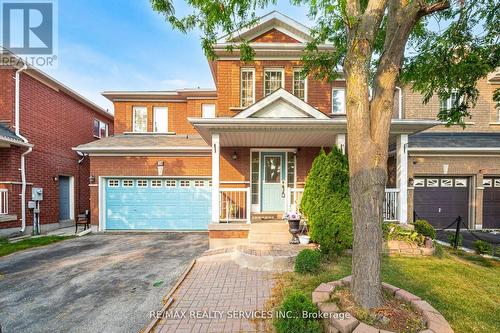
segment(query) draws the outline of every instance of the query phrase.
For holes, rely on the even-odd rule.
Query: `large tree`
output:
[[[424,104],[435,94],[444,99],[451,96],[452,91],[458,95],[458,102],[437,114],[437,118],[448,124],[464,124],[469,108],[475,104],[478,94],[476,83],[499,65],[500,8],[497,0],[457,1],[431,0],[292,0],[292,4],[306,7],[315,26],[312,30],[313,40],[306,46],[303,56],[305,71],[319,79],[334,80],[342,67],[347,87],[347,133],[349,153],[350,188],[354,229],[352,270],[353,274],[353,291],[355,299],[361,306],[368,308],[380,305],[382,301],[380,268],[381,262],[381,229],[384,188],[386,183],[389,133],[396,85],[405,83],[422,94]],[[172,25],[183,32],[198,28],[202,35],[202,45],[208,58],[214,59],[213,46],[219,33],[230,34],[239,28],[254,24],[257,10],[276,4],[273,0],[187,0],[192,10],[191,14],[181,17],[176,16],[172,0],[151,0],[153,9],[163,14]],[[249,42],[234,44],[240,50],[241,61],[251,61],[254,53]],[[319,51],[318,45],[325,42],[333,43],[335,50],[330,52]]]

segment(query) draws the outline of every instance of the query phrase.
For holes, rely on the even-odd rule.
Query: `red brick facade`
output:
[[[300,43],[297,40],[274,28],[258,36],[251,41],[251,42],[258,43]]]
[[[58,181],[54,178],[61,175],[74,177],[74,216],[89,208],[89,190],[88,186],[89,168],[89,160],[88,156],[78,165],[79,156],[71,148],[95,140],[93,133],[93,120],[97,119],[107,123],[109,135],[113,134],[113,119],[111,115],[106,116],[78,100],[67,94],[55,84],[48,82],[42,82],[40,78],[36,78],[27,73],[20,73],[20,132],[34,145],[33,150],[26,158],[27,200],[31,200],[31,186],[42,187],[44,191],[44,198],[41,207],[40,219],[42,224],[57,223],[59,218],[59,210]],[[0,187],[9,189],[9,215],[17,215],[17,221],[0,223],[0,228],[20,227],[21,209],[20,191],[21,193],[20,156],[26,149],[17,147],[9,148],[0,148]],[[14,123],[15,83],[13,70],[0,69],[0,120],[12,127]],[[27,208],[27,225],[31,225],[31,217]]]

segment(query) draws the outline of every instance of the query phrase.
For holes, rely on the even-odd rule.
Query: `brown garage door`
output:
[[[469,179],[462,177],[416,177],[414,180],[414,209],[417,218],[421,218],[426,220],[436,228],[444,228],[449,226],[458,216],[462,216],[462,220],[465,224],[462,228],[468,225],[469,197]]]
[[[483,185],[484,189],[483,194],[483,229],[496,229],[500,228],[500,178],[491,178],[485,177],[483,180]]]

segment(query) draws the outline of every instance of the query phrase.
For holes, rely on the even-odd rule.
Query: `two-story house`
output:
[[[30,232],[33,221],[32,210],[28,208],[28,203],[32,198],[32,187],[43,189],[43,199],[40,203],[40,222],[44,231],[73,223],[75,216],[90,208],[88,179],[90,175],[88,157],[76,154],[72,147],[113,134],[113,115],[38,69],[28,66],[19,58],[12,54],[5,52],[0,54],[0,230],[0,234],[11,234],[19,231]]]
[[[216,85],[216,90],[199,89],[168,91],[110,91],[102,93],[115,105],[115,136],[74,148],[91,156],[91,193],[92,221],[99,230],[208,230],[212,247],[249,241],[253,225],[260,225],[258,235],[264,237],[273,230],[271,224],[253,222],[279,219],[286,210],[295,209],[299,205],[305,181],[313,160],[322,147],[329,149],[335,144],[346,151],[345,81],[340,79],[331,83],[322,82],[302,75],[301,56],[306,43],[311,39],[308,28],[284,15],[273,11],[259,20],[257,24],[221,38],[215,46],[218,59],[208,63]],[[386,195],[385,218],[406,223],[413,218],[413,195],[417,193],[414,176],[422,174],[416,161],[417,137],[412,135],[438,125],[432,103],[426,106],[408,89],[398,88],[390,135],[389,183]],[[227,45],[248,39],[256,53],[253,62],[240,62],[238,51],[227,52]],[[323,51],[331,50],[332,45],[326,44],[318,46]],[[421,108],[429,111],[421,115]],[[458,177],[454,182],[461,185]]]

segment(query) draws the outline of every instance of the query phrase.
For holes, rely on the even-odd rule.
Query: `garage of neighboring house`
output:
[[[414,188],[414,210],[416,219],[425,219],[437,229],[446,228],[460,215],[464,224],[460,228],[468,227],[469,213],[469,206],[470,190],[469,192],[470,179],[466,177],[438,177],[428,176],[426,177],[415,177],[413,182]]]
[[[483,220],[482,229],[500,229],[500,177],[491,177],[485,176],[483,179]]]
[[[103,229],[108,230],[207,230],[211,217],[211,183],[210,179],[174,178],[162,178],[108,178],[104,179],[105,184],[104,188],[103,201],[104,208],[102,213],[104,218]]]

